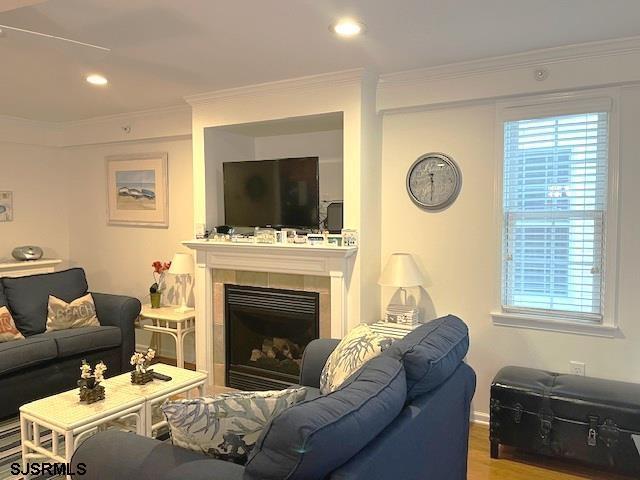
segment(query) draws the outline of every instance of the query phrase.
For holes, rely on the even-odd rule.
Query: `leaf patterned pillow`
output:
[[[379,355],[392,344],[392,339],[376,333],[366,324],[361,324],[356,327],[343,338],[327,360],[321,374],[320,381],[320,390],[322,394],[327,394],[336,390],[343,384],[345,380],[358,370],[369,360]]]
[[[280,391],[238,392],[223,394],[213,397],[168,401],[162,406],[162,410],[168,421],[173,445],[192,450],[220,459],[244,465],[260,434],[272,419],[286,409],[305,399],[307,389],[301,388],[290,388]]]

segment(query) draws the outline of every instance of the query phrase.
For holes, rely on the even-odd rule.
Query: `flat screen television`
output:
[[[223,162],[224,200],[225,224],[236,227],[279,227],[307,229],[319,228],[319,174],[318,157],[305,157],[255,161]]]

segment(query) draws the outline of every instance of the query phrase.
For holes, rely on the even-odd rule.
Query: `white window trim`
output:
[[[619,88],[611,88],[577,92],[534,96],[496,103],[496,142],[495,146],[496,174],[494,189],[494,209],[498,257],[497,271],[499,284],[494,309],[491,313],[494,325],[548,331],[606,337],[617,337],[620,333],[618,321],[618,274],[619,174],[620,139],[619,130]],[[503,229],[504,225],[503,206],[504,127],[506,121],[576,113],[594,112],[597,111],[609,111],[609,138],[607,216],[605,228],[605,266],[603,304],[603,321],[598,324],[588,323],[542,314],[522,313],[504,310],[502,306],[503,259],[502,254]]]

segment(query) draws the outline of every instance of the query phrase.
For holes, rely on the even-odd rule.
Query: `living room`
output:
[[[0,372],[3,395],[0,432],[0,474],[19,479],[29,464],[83,465],[85,478],[388,478],[487,479],[595,479],[636,478],[640,475],[639,328],[636,324],[640,237],[634,210],[640,204],[637,121],[640,110],[640,6],[632,0],[543,2],[375,2],[213,1],[9,0],[0,5],[0,272],[0,303],[12,317],[14,337],[0,343],[0,351],[16,361],[16,344],[53,334],[51,357],[23,357]],[[218,405],[222,393],[295,390],[301,384],[308,397],[265,421],[248,459],[221,461],[218,441],[210,451],[183,439],[174,418],[181,401]],[[272,448],[287,426],[323,430],[325,415],[296,413],[350,391],[367,366],[389,375],[392,355],[407,385],[399,410],[392,415],[395,390],[389,376],[386,425],[357,418],[334,429],[333,438],[289,440],[285,454]],[[349,340],[364,329],[370,337],[382,337],[374,358],[354,363],[327,396],[330,361],[342,348],[329,339]],[[71,390],[77,416],[130,395],[111,419],[84,416],[75,434],[56,414],[40,417],[44,402]],[[95,323],[48,328],[55,296],[65,306],[91,292]],[[116,379],[148,368],[132,366],[127,358],[150,347],[157,358],[140,360],[173,380],[154,379],[144,387],[164,392],[147,399]],[[104,398],[88,404],[77,399],[83,358],[100,378],[100,360],[105,363]],[[443,377],[436,389],[411,393],[412,376],[436,372]],[[355,446],[318,459],[304,449],[328,449],[343,432]],[[113,331],[64,346],[71,333],[106,327]],[[262,298],[261,327],[242,309]],[[149,468],[178,451],[176,463]],[[308,392],[323,385],[323,395],[313,399]],[[402,423],[413,407],[417,419]]]

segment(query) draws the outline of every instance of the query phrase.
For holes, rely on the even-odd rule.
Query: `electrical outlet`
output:
[[[581,376],[585,376],[585,372],[586,368],[585,363],[576,361],[570,361],[570,374]]]

